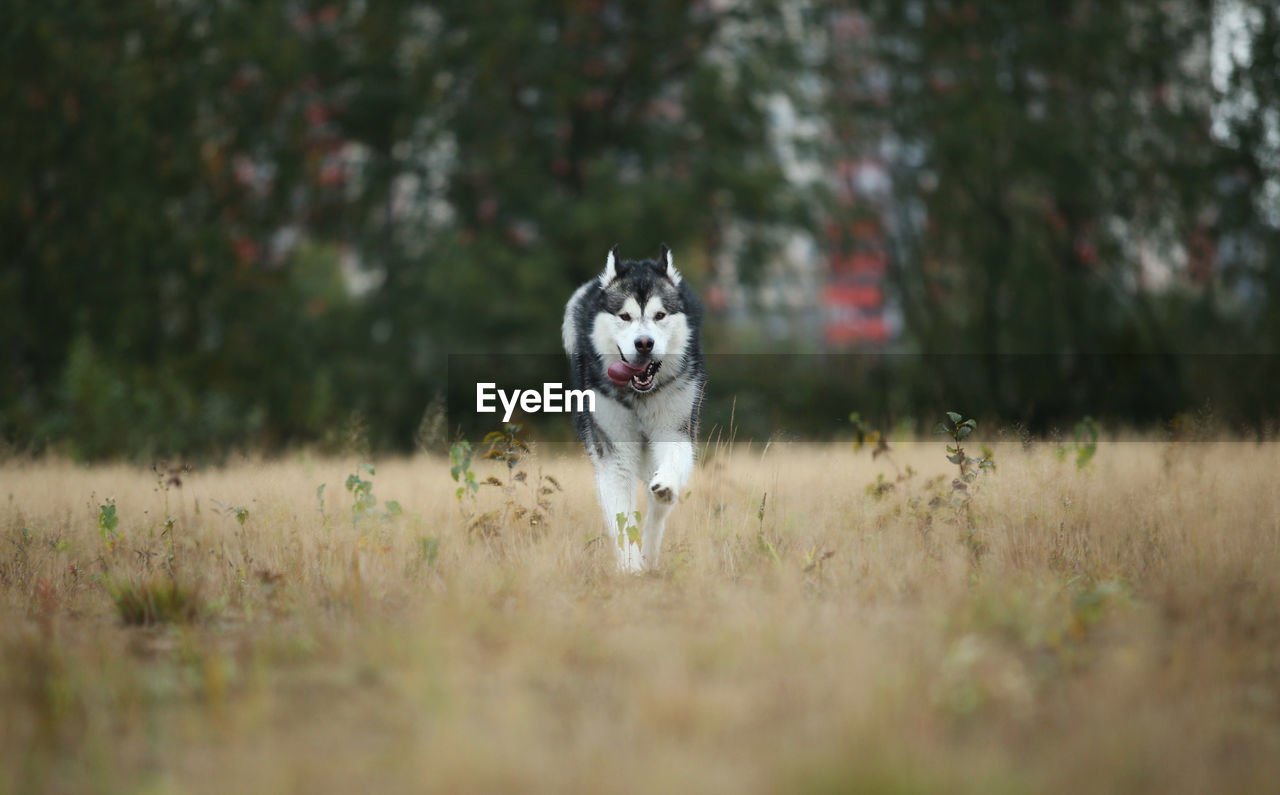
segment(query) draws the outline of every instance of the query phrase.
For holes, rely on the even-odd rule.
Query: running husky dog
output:
[[[701,303],[673,265],[670,253],[664,244],[657,260],[620,261],[616,245],[607,255],[604,272],[576,290],[566,307],[562,330],[565,349],[571,364],[574,389],[594,389],[597,399],[595,412],[576,412],[574,426],[594,465],[598,498],[605,519],[605,539],[616,540],[619,567],[629,571],[657,567],[666,520],[693,470],[696,434],[707,371],[700,346]],[[630,525],[636,512],[636,480],[646,487],[647,509],[638,546],[619,530],[619,515]]]

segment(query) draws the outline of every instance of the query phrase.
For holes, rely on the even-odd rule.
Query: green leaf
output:
[[[947,411],[946,415],[953,425],[961,422],[963,418],[961,414],[953,411]]]
[[[116,505],[113,503],[108,503],[100,506],[100,513],[98,522],[100,530],[103,530],[109,533],[113,533],[119,523]]]

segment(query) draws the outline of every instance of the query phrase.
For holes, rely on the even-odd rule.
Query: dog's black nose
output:
[[[634,342],[637,353],[644,354],[651,354],[654,347],[654,340],[650,337],[637,337]]]

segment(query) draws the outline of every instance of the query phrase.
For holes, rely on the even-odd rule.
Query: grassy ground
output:
[[[997,448],[998,470],[978,478],[967,505],[954,491],[940,442],[897,446],[895,464],[841,447],[722,448],[705,458],[669,526],[660,574],[619,576],[599,535],[589,469],[581,454],[540,454],[517,467],[529,474],[510,494],[491,484],[459,505],[445,459],[381,461],[373,477],[350,461],[299,459],[182,474],[180,486],[141,469],[38,462],[0,465],[0,791],[495,791],[1272,792],[1280,770],[1280,445],[1110,443],[1082,471],[1046,446]],[[344,482],[357,471],[378,501],[357,520]],[[499,464],[476,462],[478,479],[509,476]],[[879,473],[893,487],[867,491]]]

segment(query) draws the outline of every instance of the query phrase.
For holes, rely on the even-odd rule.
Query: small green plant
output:
[[[855,452],[860,451],[863,446],[873,445],[873,457],[888,451],[888,446],[880,431],[873,428],[864,421],[859,412],[850,412],[849,418],[854,434],[852,445]]]
[[[244,526],[248,520],[250,513],[248,509],[242,506],[234,505],[230,505],[214,500],[214,504],[218,507],[218,511],[224,515],[233,517],[239,525]]]
[[[476,482],[475,473],[471,470],[472,450],[470,443],[466,440],[459,440],[450,446],[451,475],[452,479],[460,484],[455,493],[455,496],[460,502],[465,493],[473,498],[480,485]]]
[[[762,530],[758,532],[756,540],[758,551],[768,555],[775,564],[781,565],[782,561],[781,557],[774,543],[765,534]]]
[[[500,460],[505,462],[509,470],[514,469],[524,456],[529,453],[530,449],[528,445],[519,435],[522,429],[522,425],[515,423],[504,423],[502,430],[491,431],[483,438],[483,443],[489,446],[484,457],[489,460]]]
[[[375,473],[375,469],[372,464],[362,463],[357,467],[357,471],[349,475],[345,482],[345,489],[351,493],[354,501],[352,508],[353,518],[357,520],[376,506],[377,501],[372,492],[373,484],[371,480],[362,479],[360,473],[365,471],[371,478]]]
[[[641,515],[638,510],[632,513],[636,522],[630,523],[625,513],[621,512],[617,513],[615,519],[618,528],[617,541],[619,548],[625,551],[628,540],[639,548],[641,541],[640,531]]]
[[[501,430],[490,431],[481,442],[487,446],[482,456],[483,460],[503,462],[506,466],[505,479],[492,474],[480,481],[470,466],[474,452],[467,440],[459,440],[450,449],[452,479],[460,484],[455,493],[463,519],[469,531],[486,536],[498,535],[503,527],[518,522],[536,534],[541,533],[552,508],[550,496],[564,490],[554,476],[539,472],[532,479],[528,470],[516,468],[524,462],[531,446],[519,435],[522,429],[521,424],[505,423]],[[473,502],[481,486],[495,486],[503,493],[503,508],[479,512],[462,506],[462,496],[471,495]]]
[[[887,494],[893,491],[895,487],[895,483],[886,480],[883,473],[877,473],[876,480],[868,484],[865,490],[867,495],[876,500],[880,500]]]
[[[120,523],[114,498],[109,498],[106,503],[101,505],[97,522],[99,534],[109,551],[113,551],[120,538],[117,528]]]
[[[983,457],[977,458],[970,457],[961,444],[978,427],[975,419],[964,419],[960,413],[948,410],[944,420],[935,428],[935,433],[950,435],[955,445],[947,445],[947,460],[958,467],[961,484],[971,484],[982,471],[994,471],[995,467],[993,453],[989,447],[982,446]]]
[[[519,436],[522,429],[521,424],[505,423],[501,431],[492,431],[485,436],[484,441],[488,446],[484,457],[488,460],[500,461],[506,464],[510,476],[506,482],[495,476],[487,477],[483,484],[497,486],[504,494],[504,520],[527,521],[530,528],[536,531],[541,529],[553,508],[548,497],[563,490],[557,479],[550,475],[539,473],[537,478],[531,481],[526,470],[511,471],[523,462],[531,447]],[[519,497],[519,488],[524,488],[525,496]]]
[[[353,524],[357,524],[364,519],[371,517],[383,520],[391,520],[404,514],[400,502],[393,500],[384,501],[382,512],[374,512],[379,502],[373,492],[373,478],[376,473],[375,467],[369,463],[360,463],[355,472],[349,475],[345,482],[345,488],[353,496],[353,504],[351,509]],[[362,477],[363,472],[368,478]]]
[[[1096,453],[1100,430],[1099,424],[1091,416],[1087,416],[1076,424],[1074,429],[1076,460],[1077,469],[1084,469],[1090,462]]]
[[[969,551],[971,566],[976,568],[987,550],[987,546],[978,529],[971,507],[972,492],[971,488],[980,473],[995,471],[994,452],[984,445],[981,458],[974,458],[968,455],[963,443],[977,429],[977,421],[971,418],[966,420],[959,412],[948,411],[934,432],[950,435],[953,443],[946,446],[947,460],[958,468],[959,477],[952,480],[952,505],[956,508],[957,520],[961,527],[960,540]]]

